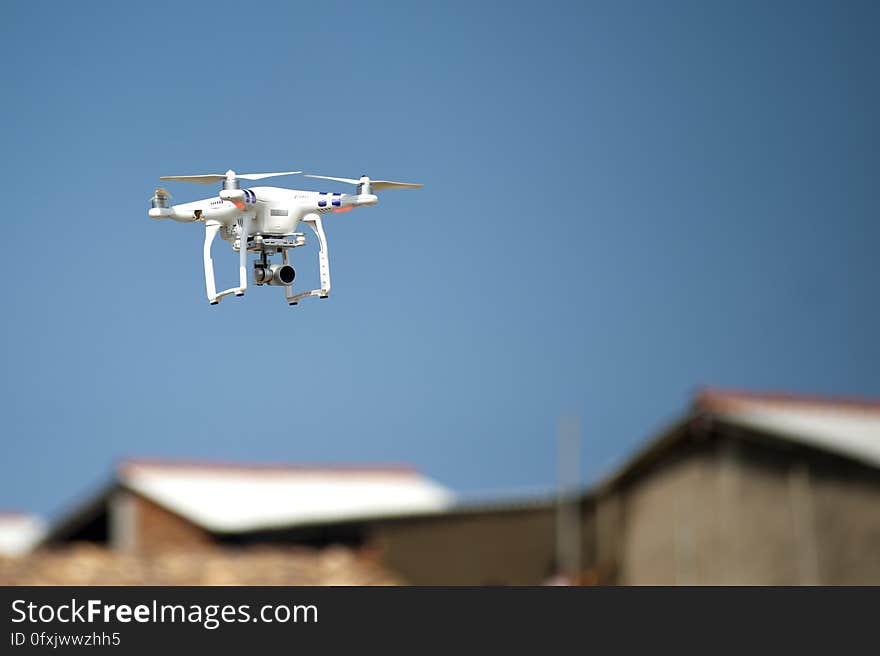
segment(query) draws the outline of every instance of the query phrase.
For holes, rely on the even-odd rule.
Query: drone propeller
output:
[[[359,179],[345,178],[305,174],[305,177],[328,180],[356,185],[359,187],[358,193],[368,194],[372,191],[376,191],[388,189],[397,189],[416,188],[423,187],[423,184],[417,183],[409,183],[381,180],[371,180],[368,176],[364,175]]]
[[[160,180],[168,180],[190,182],[201,184],[210,184],[225,180],[233,181],[237,179],[256,180],[260,180],[266,178],[290,175],[302,173],[302,171],[279,172],[267,173],[241,174],[237,174],[232,169],[223,174],[190,175],[186,176],[160,176]]]

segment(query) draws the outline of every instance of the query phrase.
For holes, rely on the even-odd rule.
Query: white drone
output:
[[[252,174],[238,174],[231,170],[223,174],[176,176],[163,176],[159,179],[209,184],[224,181],[219,196],[178,205],[169,206],[170,193],[158,187],[151,199],[150,217],[156,219],[173,219],[180,222],[204,222],[206,230],[203,253],[207,296],[210,303],[215,306],[226,295],[244,296],[247,286],[247,252],[256,253],[260,258],[254,261],[254,282],[258,285],[284,286],[288,305],[296,305],[300,299],[311,296],[327,298],[331,289],[328,248],[321,220],[321,214],[345,212],[358,207],[375,205],[379,198],[372,192],[386,189],[415,188],[424,186],[419,184],[372,180],[365,175],[358,179],[341,178],[313,175],[305,176],[356,185],[356,194],[303,191],[274,187],[240,188],[239,180],[259,180],[272,177],[297,174],[302,171]],[[305,234],[295,232],[300,222],[308,223],[317,236],[320,244],[319,255],[320,289],[293,294],[292,286],[296,274],[289,261],[288,251],[306,243]],[[239,285],[217,293],[210,247],[218,232],[239,254]],[[281,253],[281,263],[270,263],[269,256]]]

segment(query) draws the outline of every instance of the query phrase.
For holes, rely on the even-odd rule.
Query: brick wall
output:
[[[184,518],[139,495],[120,489],[111,503],[111,542],[114,547],[121,550],[133,549],[141,551],[150,551],[208,549],[215,548],[216,544],[211,534]]]

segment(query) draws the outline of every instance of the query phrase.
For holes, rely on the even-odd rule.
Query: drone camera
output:
[[[273,264],[267,266],[257,265],[254,269],[254,278],[256,283],[261,285],[264,284],[275,286],[288,286],[294,283],[296,274],[294,268],[288,264]]]

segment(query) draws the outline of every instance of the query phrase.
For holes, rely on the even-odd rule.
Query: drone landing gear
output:
[[[239,286],[217,292],[211,251],[213,242],[221,228],[221,223],[213,221],[205,223],[206,230],[203,254],[207,297],[211,305],[216,305],[227,295],[243,296],[247,289],[247,252],[254,252],[260,254],[260,260],[255,263],[255,280],[257,284],[284,285],[285,297],[290,306],[297,305],[300,299],[312,296],[327,298],[331,290],[328,247],[320,216],[316,214],[309,214],[302,219],[315,233],[319,241],[319,262],[320,288],[295,294],[292,287],[295,274],[291,265],[288,250],[306,244],[303,234],[296,234],[293,239],[256,236],[251,239],[239,240]],[[269,265],[267,255],[280,252],[282,257],[282,270],[275,271],[278,265]],[[249,235],[250,231],[251,217],[244,215],[240,235]]]
[[[211,305],[217,305],[222,298],[231,294],[242,297],[247,289],[246,248],[240,253],[239,273],[239,286],[227,289],[217,293],[211,250],[212,244],[221,226],[220,222],[210,221],[205,224],[206,230],[203,253],[207,296]],[[246,215],[243,219],[242,229],[246,235],[250,225],[250,217]]]
[[[285,297],[289,305],[296,305],[298,302],[290,300],[294,297],[293,292],[292,284],[284,288],[285,293]],[[282,251],[282,265],[289,265],[289,254],[287,249]]]
[[[293,295],[291,286],[285,288],[286,298],[289,306],[296,306],[300,300],[307,297],[316,296],[323,299],[328,297],[331,289],[328,247],[320,216],[316,214],[308,214],[303,220],[315,233],[319,241],[319,261],[320,289],[303,292]],[[287,263],[287,255],[286,250],[283,254],[284,262]]]

